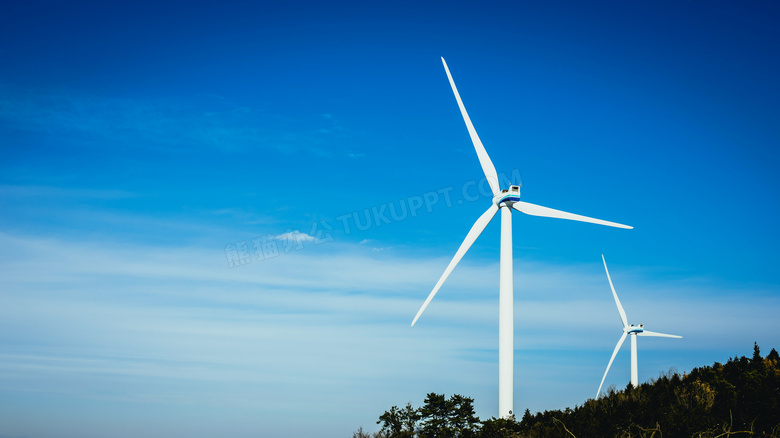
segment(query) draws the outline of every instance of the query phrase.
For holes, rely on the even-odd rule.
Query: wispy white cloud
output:
[[[280,236],[275,237],[280,240],[292,240],[298,242],[312,242],[316,240],[315,237],[297,230],[293,231],[288,232],[278,235]]]
[[[389,250],[393,248],[393,247],[378,246],[374,245],[380,243],[376,241],[371,239],[364,239],[357,244],[361,245],[368,246],[370,247],[372,251],[377,252]]]
[[[463,261],[414,329],[409,327],[411,319],[450,258],[426,259],[390,251],[376,253],[362,245],[333,244],[313,247],[236,268],[228,268],[222,248],[149,246],[0,234],[0,271],[3,305],[0,309],[0,341],[3,345],[0,378],[13,393],[68,391],[68,397],[116,403],[142,399],[176,404],[216,397],[222,400],[240,400],[260,410],[294,418],[314,414],[338,392],[340,408],[354,409],[355,415],[373,419],[382,410],[355,402],[369,397],[383,409],[428,391],[462,392],[482,399],[481,413],[491,416],[494,393],[498,269],[496,262]],[[521,259],[516,260],[516,329],[518,405],[543,410],[550,391],[565,393],[575,404],[591,396],[620,331],[619,319],[598,257],[593,264],[577,266],[546,265]],[[780,302],[760,291],[705,291],[705,282],[686,280],[662,284],[641,272],[626,271],[617,264],[612,269],[613,279],[630,319],[647,324],[653,330],[681,334],[684,340],[648,340],[641,345],[643,379],[673,366],[683,370],[699,364],[701,354],[691,357],[689,351],[718,351],[725,356],[747,350],[755,339],[765,346],[776,345],[780,325],[773,316]],[[281,411],[271,405],[293,393],[310,402]],[[247,387],[267,397],[244,399]],[[620,366],[615,365],[614,381],[621,382]],[[124,385],[134,381],[132,391]]]

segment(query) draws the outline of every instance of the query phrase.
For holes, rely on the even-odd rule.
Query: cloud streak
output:
[[[208,404],[212,395],[227,403],[246,402],[257,411],[276,413],[291,423],[300,415],[314,415],[338,391],[347,405],[368,396],[382,407],[403,403],[419,391],[444,390],[484,396],[483,416],[492,413],[497,323],[497,262],[466,260],[458,267],[414,330],[409,328],[410,320],[449,259],[421,259],[391,250],[377,254],[365,245],[336,243],[235,269],[226,268],[220,248],[114,244],[6,234],[0,235],[3,306],[0,311],[3,352],[0,379],[12,394],[40,394],[49,399],[64,391],[68,397],[117,404],[147,400],[179,406],[194,400]],[[519,397],[517,404],[535,409],[551,408],[542,394],[563,384],[560,374],[578,382],[570,390],[576,403],[590,396],[619,333],[619,321],[598,257],[590,264],[577,266],[547,265],[516,259],[516,338]],[[719,291],[720,298],[701,302],[707,285],[686,280],[661,285],[639,272],[627,272],[614,262],[613,279],[631,320],[645,322],[652,329],[685,335],[683,342],[643,342],[640,349],[643,379],[669,367],[652,362],[656,351],[665,353],[660,362],[684,370],[700,363],[680,362],[688,350],[718,351],[723,355],[744,351],[756,339],[770,346],[780,328],[772,315],[778,300],[759,291]],[[296,393],[288,411],[279,411],[276,400],[262,398],[246,399],[246,387],[260,394]],[[551,357],[564,357],[572,350],[586,352],[583,365],[573,370],[566,362],[550,363]],[[356,425],[381,413],[371,406],[354,406]],[[293,409],[294,400],[307,400],[306,407]],[[743,300],[744,292],[756,295],[750,300]],[[619,370],[609,376],[620,380]]]

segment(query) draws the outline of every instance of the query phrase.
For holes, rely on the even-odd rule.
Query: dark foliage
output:
[[[563,411],[550,411],[524,416],[520,423],[521,436],[531,438],[556,437],[651,437],[710,437],[749,436],[780,437],[780,361],[774,348],[765,359],[761,357],[759,347],[755,344],[753,357],[749,359],[745,357],[729,359],[728,363],[696,368],[686,375],[670,372],[635,389],[630,385],[623,391],[610,390],[600,398],[588,400],[581,406]]]
[[[736,357],[725,362],[693,369],[689,374],[667,373],[636,388],[630,385],[621,391],[610,389],[598,399],[591,399],[573,409],[539,412],[533,416],[527,408],[521,420],[492,418],[481,422],[474,414],[473,399],[457,395],[447,399],[442,395],[429,393],[422,408],[416,409],[409,404],[403,409],[393,407],[379,418],[383,428],[373,436],[392,438],[504,438],[641,437],[666,438],[685,437],[714,438],[737,436],[768,437],[780,438],[780,356],[774,348],[765,358],[761,356],[758,345],[754,345],[753,357]]]
[[[413,408],[410,403],[402,410],[394,406],[379,417],[377,424],[382,424],[381,434],[390,438],[473,438],[478,436],[480,421],[475,415],[472,398],[455,394],[447,400],[443,394],[429,393],[426,398],[424,406],[418,409]]]

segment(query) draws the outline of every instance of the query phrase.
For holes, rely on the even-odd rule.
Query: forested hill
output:
[[[372,434],[364,433],[362,428],[353,434],[353,438],[472,438],[621,437],[651,437],[655,438],[694,437],[780,437],[780,357],[774,348],[766,357],[762,357],[758,346],[754,345],[753,357],[734,357],[723,364],[719,363],[694,369],[688,374],[669,373],[635,388],[628,386],[622,391],[611,389],[598,398],[588,400],[581,406],[532,414],[527,410],[519,421],[499,419],[480,420],[474,416],[473,399],[455,394],[450,398],[434,393],[428,394],[423,407],[415,408],[408,404],[403,410],[394,406],[379,417],[380,431]]]
[[[532,415],[526,411],[519,425],[520,436],[535,437],[571,436],[584,437],[646,436],[664,437],[727,436],[726,432],[751,432],[756,436],[780,436],[780,358],[774,349],[765,357],[761,356],[759,348],[756,344],[752,358],[743,357],[730,359],[724,364],[719,363],[694,369],[687,375],[669,374],[634,388],[629,385],[622,391],[610,391],[600,398],[588,400],[581,406],[563,411],[548,411]],[[571,435],[565,433],[564,426],[570,431]]]

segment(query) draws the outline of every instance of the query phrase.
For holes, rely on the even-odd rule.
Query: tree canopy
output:
[[[754,344],[753,356],[730,358],[725,364],[717,363],[697,368],[686,374],[670,371],[635,388],[629,384],[624,390],[608,389],[600,398],[587,400],[581,406],[532,414],[526,409],[521,420],[492,418],[481,422],[473,409],[473,399],[456,394],[447,399],[443,394],[429,393],[422,407],[414,408],[409,402],[403,410],[394,406],[379,417],[380,431],[369,435],[361,429],[354,434],[354,438],[490,438],[663,437],[689,437],[710,438],[743,436],[780,438],[780,356],[774,348],[766,357],[762,357],[758,345]]]

